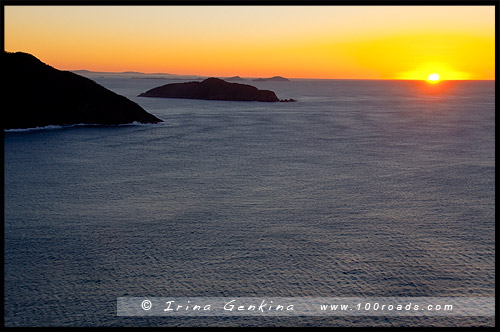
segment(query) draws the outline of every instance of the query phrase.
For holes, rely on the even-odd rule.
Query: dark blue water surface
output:
[[[152,326],[202,325],[240,326],[247,325],[353,326],[380,325],[444,325],[449,326],[494,325],[494,317],[436,318],[305,317],[299,318],[133,318],[116,316],[116,297],[129,296],[303,297],[398,296],[494,296],[495,110],[494,81],[449,82],[434,86],[408,81],[332,81],[252,82],[256,87],[274,90],[280,98],[295,98],[297,103],[228,102],[135,97],[143,91],[170,81],[126,78],[98,78],[99,83],[138,102],[143,107],[166,122],[155,125],[130,125],[114,127],[83,126],[6,132],[4,136],[5,162],[5,324],[9,326],[62,326],[129,325]]]

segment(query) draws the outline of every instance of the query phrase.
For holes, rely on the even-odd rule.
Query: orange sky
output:
[[[5,51],[26,51],[58,69],[69,70],[164,72],[184,75],[266,77],[278,75],[293,78],[388,79],[426,79],[429,74],[436,72],[444,79],[495,79],[494,42],[495,6],[179,6],[5,6]]]

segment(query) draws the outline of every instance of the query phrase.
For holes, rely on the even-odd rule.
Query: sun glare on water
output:
[[[433,73],[429,75],[427,79],[429,83],[434,84],[438,83],[440,80],[440,75],[436,73]]]

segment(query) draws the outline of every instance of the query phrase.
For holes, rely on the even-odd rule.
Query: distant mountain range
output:
[[[116,72],[102,72],[98,71],[80,70],[74,70],[70,71],[76,74],[88,77],[122,77],[124,76],[134,78],[164,78],[168,79],[174,77],[178,77],[179,75],[172,74],[166,73],[143,73],[134,71]],[[191,76],[194,77],[199,77],[197,76]]]
[[[83,70],[73,70],[72,72],[83,76],[95,78],[98,77],[122,77],[124,76],[133,78],[156,79],[205,79],[209,77],[198,75],[183,75],[167,73],[145,73],[133,71],[115,72],[106,72]],[[277,76],[266,78],[243,78],[239,76],[234,76],[230,77],[220,77],[226,81],[253,81],[260,82],[269,81],[280,82],[290,81],[290,79],[285,78],[281,76]]]

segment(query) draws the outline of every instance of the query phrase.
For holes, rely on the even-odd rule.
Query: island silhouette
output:
[[[141,97],[172,98],[191,99],[215,100],[238,101],[280,102],[280,100],[273,91],[267,90],[261,90],[251,85],[236,83],[231,83],[221,79],[211,77],[200,82],[196,81],[166,84],[149,90],[138,95]],[[294,101],[293,99],[283,100],[284,101]]]

